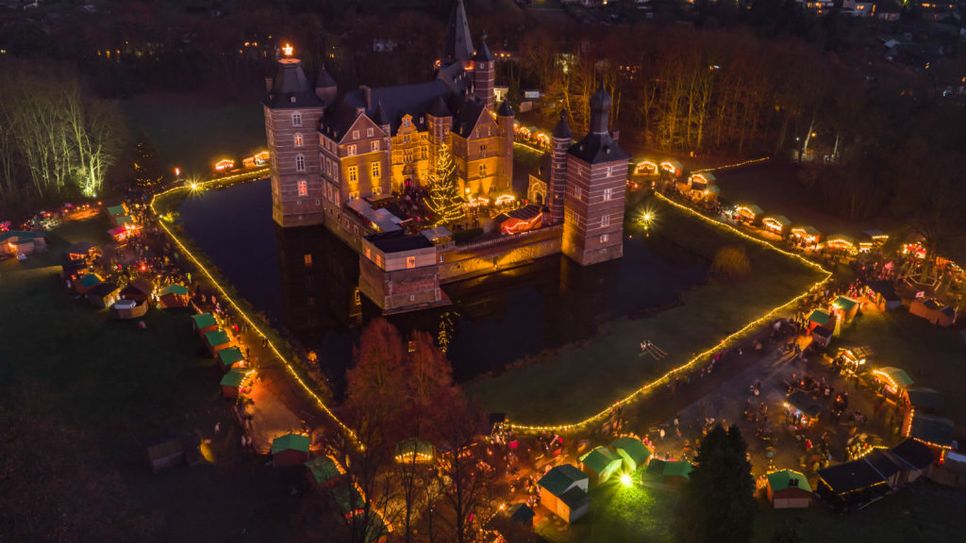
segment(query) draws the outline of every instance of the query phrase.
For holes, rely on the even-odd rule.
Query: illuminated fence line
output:
[[[344,431],[354,443],[361,447],[364,446],[359,440],[355,432],[341,421],[298,373],[288,360],[279,350],[258,324],[250,317],[228,293],[214,276],[204,265],[188,248],[182,240],[165,224],[155,205],[158,198],[165,198],[177,192],[188,192],[192,190],[184,186],[176,186],[153,196],[150,205],[151,212],[158,218],[158,223],[169,237],[173,240],[183,254],[203,273],[219,292],[222,298],[228,301],[235,310],[266,344],[295,380],[322,411]],[[199,183],[197,188],[203,188],[209,185],[226,182],[236,182],[246,180],[255,179],[269,172],[267,168],[262,170],[213,179]]]
[[[680,366],[670,370],[662,376],[643,385],[629,395],[588,418],[576,423],[555,425],[527,425],[508,422],[507,426],[516,431],[525,433],[532,432],[557,432],[561,433],[577,431],[604,420],[617,408],[626,406],[655,389],[670,383],[672,379],[697,367],[717,351],[727,346],[751,330],[773,319],[778,315],[793,307],[807,296],[814,289],[828,281],[832,273],[816,263],[778,247],[773,244],[746,234],[729,225],[713,219],[655,192],[656,197],[682,211],[716,227],[721,228],[762,246],[798,260],[808,267],[821,271],[824,275],[823,279],[809,286],[804,292],[785,303],[769,311],[759,318],[748,323],[737,331],[727,336],[710,348],[694,356]]]
[[[771,159],[767,156],[731,164],[728,164],[710,168],[695,170],[692,171],[693,174],[714,172],[723,170],[736,168],[765,162]]]

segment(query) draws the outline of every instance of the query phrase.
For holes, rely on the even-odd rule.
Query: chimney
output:
[[[365,107],[367,111],[372,109],[372,103],[371,88],[365,85],[361,85],[360,89],[363,93],[364,97]]]
[[[266,93],[271,93],[273,86],[273,78],[271,77],[265,77],[265,83]]]

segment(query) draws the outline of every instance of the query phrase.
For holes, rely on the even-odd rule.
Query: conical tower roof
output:
[[[265,100],[266,105],[272,108],[291,108],[314,107],[322,105],[305,75],[300,59],[292,57],[286,57],[278,60],[276,73],[269,93]]]
[[[509,103],[509,99],[505,98],[501,104],[498,110],[498,116],[513,116],[514,112],[512,108]]]
[[[562,109],[559,116],[559,120],[552,132],[552,137],[560,139],[572,139],[572,132],[567,121],[567,109]]]
[[[373,115],[373,120],[381,126],[390,125],[390,120],[384,109],[381,101],[379,101],[376,109]]]
[[[493,61],[494,58],[486,42],[487,35],[484,33],[482,37],[480,46],[473,57],[475,61]]]
[[[437,97],[433,103],[428,110],[427,113],[433,116],[438,118],[443,117],[449,117],[453,115],[441,97]]]
[[[472,58],[474,49],[470,33],[469,26],[464,6],[462,0],[457,0],[451,12],[448,24],[443,56],[445,63],[450,63],[458,61],[467,61]]]

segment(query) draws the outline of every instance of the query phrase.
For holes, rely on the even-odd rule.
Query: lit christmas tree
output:
[[[448,147],[445,143],[440,149],[437,156],[436,163],[430,178],[430,192],[427,205],[435,216],[434,226],[447,225],[462,221],[465,217],[464,202],[459,191],[456,175],[456,166]]]
[[[134,152],[132,167],[135,186],[139,188],[152,188],[158,186],[163,183],[164,179],[156,152],[153,146],[146,136],[142,136],[137,143]]]

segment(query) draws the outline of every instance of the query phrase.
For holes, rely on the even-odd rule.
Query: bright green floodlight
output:
[[[633,480],[630,474],[625,473],[620,476],[620,482],[622,486],[628,487],[632,486],[633,482]]]

